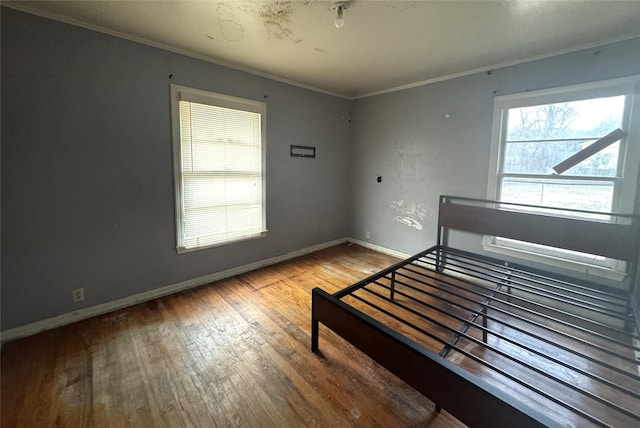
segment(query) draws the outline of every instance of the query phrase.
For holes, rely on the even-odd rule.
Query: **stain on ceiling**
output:
[[[473,1],[422,1],[352,0],[344,14],[344,27],[339,29],[334,26],[335,14],[331,1],[257,0],[195,1],[185,0],[161,1],[2,1],[6,6],[141,42],[180,53],[320,91],[348,98],[357,98],[556,54],[640,36],[640,1],[553,0]]]

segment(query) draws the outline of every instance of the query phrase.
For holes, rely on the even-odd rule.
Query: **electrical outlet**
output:
[[[73,303],[76,303],[84,301],[84,290],[83,288],[80,288],[72,290],[71,295],[72,293],[72,299]]]
[[[370,239],[370,232],[367,230],[365,233],[365,235],[366,239]]]

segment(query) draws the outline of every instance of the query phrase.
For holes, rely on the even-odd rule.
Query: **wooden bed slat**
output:
[[[637,225],[617,224],[565,218],[536,214],[444,202],[440,204],[439,226],[452,229],[513,239],[592,254],[628,261],[635,253],[639,234]]]

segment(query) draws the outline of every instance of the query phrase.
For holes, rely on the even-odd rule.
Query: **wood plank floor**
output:
[[[145,303],[5,344],[1,355],[1,426],[6,427],[344,427],[455,427],[464,426],[445,412],[435,413],[434,404],[328,330],[321,327],[321,355],[310,352],[310,290],[316,286],[334,292],[395,262],[394,258],[352,245],[346,244],[209,285]]]

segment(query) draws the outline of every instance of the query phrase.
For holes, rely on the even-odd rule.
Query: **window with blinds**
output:
[[[611,212],[630,213],[634,211],[640,152],[640,76],[631,77],[495,97],[492,147],[488,185],[488,198],[508,202],[585,211],[580,214],[554,210],[558,215],[581,216],[603,221],[615,221],[610,217],[596,212]],[[625,263],[599,256],[549,248],[543,246],[495,237],[485,237],[484,249],[604,277],[620,278],[625,269]],[[564,169],[558,167],[606,139],[608,143]],[[544,210],[532,208],[520,208],[524,210],[539,212]],[[615,134],[619,136],[608,139]]]
[[[174,163],[176,191],[177,251],[183,252],[210,247],[262,236],[266,233],[264,193],[264,135],[266,107],[264,103],[172,85],[172,110],[174,129]]]

